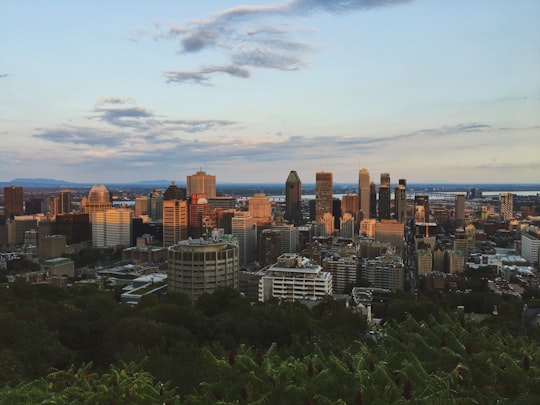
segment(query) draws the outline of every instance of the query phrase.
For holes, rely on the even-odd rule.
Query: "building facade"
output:
[[[24,215],[24,194],[22,186],[4,186],[4,207],[7,218],[8,217],[14,218],[12,217],[19,215]]]
[[[164,199],[163,202],[163,246],[172,246],[188,238],[188,204],[187,200],[174,200]]]
[[[257,242],[257,229],[256,220],[251,216],[249,212],[237,211],[232,219],[232,235],[237,239],[239,248],[240,266],[244,266],[255,261]]]
[[[316,198],[315,202],[316,206],[316,215],[315,219],[318,221],[322,219],[324,215],[328,213],[332,215],[333,211],[333,174],[330,172],[316,172]]]
[[[309,300],[321,300],[333,293],[332,275],[328,272],[323,271],[321,266],[313,263],[309,259],[293,254],[284,254],[278,258],[278,261],[267,269],[259,281],[259,301],[264,302],[274,298],[286,301]]]
[[[132,245],[132,222],[133,210],[125,208],[114,208],[99,212],[94,212],[92,218],[92,242],[93,246],[102,248],[120,246],[128,247]]]
[[[358,195],[359,205],[358,209],[360,213],[361,218],[358,220],[369,219],[371,214],[370,205],[371,204],[370,197],[370,177],[369,172],[366,168],[362,168],[359,172],[358,191]]]
[[[216,197],[216,176],[207,174],[205,171],[199,170],[195,174],[186,176],[187,195],[190,196],[194,194],[206,194],[206,198],[212,198]]]
[[[395,218],[399,223],[403,224],[407,224],[407,200],[406,179],[400,179],[398,184],[395,188],[394,192],[395,204]]]
[[[174,293],[184,293],[194,301],[204,293],[212,293],[219,287],[230,287],[238,290],[239,264],[239,250],[237,244],[221,239],[204,240],[198,239],[196,240],[186,240],[168,248],[168,291]]]

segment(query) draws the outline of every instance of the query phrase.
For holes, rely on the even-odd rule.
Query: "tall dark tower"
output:
[[[172,181],[169,186],[166,190],[163,195],[163,200],[186,200],[186,188],[181,188],[176,185],[174,181]]]
[[[377,218],[377,188],[375,183],[371,181],[370,186],[370,218]]]
[[[71,213],[72,197],[71,191],[66,189],[64,189],[60,191],[59,212],[59,214],[64,214]]]
[[[285,218],[292,223],[296,224],[301,223],[302,219],[301,203],[302,189],[302,184],[300,179],[296,171],[291,171],[288,176],[286,180],[285,186],[286,208]]]
[[[4,201],[5,213],[7,217],[12,217],[16,215],[23,215],[24,213],[23,186],[5,186],[4,189]]]
[[[379,192],[379,219],[391,219],[390,204],[390,175],[387,173],[381,173],[381,178]]]
[[[407,220],[407,204],[406,183],[406,179],[400,179],[398,184],[395,188],[395,218],[398,222],[402,224],[406,224]]]
[[[316,220],[319,221],[326,212],[332,214],[333,210],[333,174],[330,172],[316,172]]]

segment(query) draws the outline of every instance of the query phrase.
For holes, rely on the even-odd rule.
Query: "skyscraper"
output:
[[[355,216],[358,209],[359,204],[358,201],[358,195],[356,194],[349,193],[347,194],[342,196],[341,206],[341,210],[342,214],[347,213],[349,213]]]
[[[324,214],[328,213],[332,216],[333,210],[332,211],[333,203],[333,174],[330,172],[316,172],[316,220],[318,221],[323,218]]]
[[[395,213],[397,221],[402,224],[406,224],[407,220],[407,202],[406,183],[405,179],[400,179],[398,184],[395,189]]]
[[[4,186],[4,204],[6,216],[11,217],[15,216],[24,215],[23,186]]]
[[[199,194],[193,194],[191,197],[191,202],[189,208],[189,235],[193,238],[200,238],[206,233],[207,229],[208,222],[211,217],[211,213],[210,206],[204,193]]]
[[[369,208],[370,214],[369,213],[370,218],[377,218],[377,188],[375,183],[374,182],[370,182],[370,204]]]
[[[257,240],[257,227],[255,219],[251,216],[249,212],[241,211],[237,211],[232,219],[232,233],[238,240],[240,264],[242,266],[252,263],[255,259]]]
[[[148,196],[140,196],[135,198],[135,217],[139,217],[142,215],[148,215],[149,213],[149,201],[150,201]]]
[[[71,191],[66,189],[64,189],[60,191],[60,199],[59,203],[58,212],[60,214],[66,214],[71,212],[71,208],[72,196]]]
[[[154,189],[150,194],[150,216],[153,221],[158,221],[162,220],[162,208],[163,194],[163,190],[158,189]]]
[[[301,223],[302,219],[301,203],[302,189],[302,184],[296,171],[291,171],[288,176],[286,180],[285,187],[286,209],[285,218],[289,221],[296,224]]]
[[[214,175],[210,175],[205,172],[201,170],[192,175],[189,175],[186,177],[187,195],[190,196],[194,194],[206,194],[206,198],[212,198],[216,197],[216,178]]]
[[[512,218],[513,218],[513,195],[510,193],[505,193],[500,193],[500,220],[501,222],[505,222]]]
[[[381,173],[381,176],[379,192],[379,219],[391,219],[390,202],[391,197],[390,186],[390,175],[387,173]]]
[[[98,247],[131,246],[132,236],[132,210],[127,208],[112,208],[105,211],[94,212],[92,215],[92,241],[94,247]]]
[[[465,194],[463,193],[459,193],[461,194],[456,194],[455,199],[455,219],[458,220],[464,220],[465,218]]]
[[[188,238],[188,204],[187,200],[173,199],[163,200],[163,246],[171,246],[180,242]]]
[[[361,214],[360,220],[365,219],[369,219],[371,214],[370,207],[370,199],[371,201],[370,192],[370,176],[368,171],[366,168],[362,168],[359,173],[359,184],[358,188],[359,202],[359,210]]]
[[[429,199],[429,195],[415,195],[415,219],[414,217],[415,222],[429,222],[430,210]]]
[[[249,199],[248,203],[249,205],[249,211],[252,216],[255,220],[258,225],[266,224],[270,223],[272,215],[272,209],[270,201],[268,197],[263,193],[255,193],[253,197]]]

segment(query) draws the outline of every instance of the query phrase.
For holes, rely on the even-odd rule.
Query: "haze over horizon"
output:
[[[43,177],[75,182],[117,183],[161,179],[182,179],[202,168],[222,182],[282,182],[290,170],[296,170],[304,183],[314,182],[316,171],[332,171],[335,182],[356,183],[359,169],[365,166],[377,183],[381,172],[388,172],[393,180],[404,178],[413,183],[539,183],[540,156],[540,1],[430,2],[426,0],[316,0],[254,1],[247,5],[228,0],[199,2],[40,2],[21,1],[5,3],[0,20],[3,56],[0,62],[0,180]]]

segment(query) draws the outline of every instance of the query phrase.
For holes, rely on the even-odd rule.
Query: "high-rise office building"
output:
[[[56,222],[55,226],[57,234],[65,235],[67,244],[75,244],[91,240],[91,236],[89,214],[83,214],[72,213],[66,214],[57,215],[55,221]]]
[[[44,202],[43,198],[30,198],[25,201],[25,213],[28,215],[36,214],[44,212],[43,207],[43,202]]]
[[[399,223],[406,224],[407,220],[407,199],[406,184],[405,179],[400,179],[398,184],[395,188],[395,212],[396,218]]]
[[[268,197],[263,193],[255,193],[253,197],[248,200],[248,208],[251,215],[255,220],[258,225],[267,224],[271,222],[272,213],[272,209],[270,201]]]
[[[500,196],[500,204],[499,217],[501,222],[505,222],[513,218],[513,194],[504,192],[506,193],[500,193],[499,198]]]
[[[348,193],[348,194],[342,196],[341,205],[341,212],[342,214],[347,213],[349,213],[355,216],[358,210],[359,203],[358,202],[359,199],[357,194]]]
[[[381,177],[379,191],[379,200],[378,209],[379,219],[391,219],[390,202],[391,198],[390,183],[390,175],[387,173],[381,173]]]
[[[249,212],[241,211],[237,211],[232,219],[232,234],[238,241],[239,250],[240,266],[244,266],[254,261],[256,252],[257,240],[257,227],[256,222]]]
[[[195,300],[204,293],[212,293],[219,287],[230,287],[238,290],[239,264],[239,249],[237,245],[222,239],[214,238],[210,239],[196,239],[183,241],[168,248],[168,291],[170,292],[186,294],[191,300]]]
[[[145,215],[149,215],[149,201],[150,201],[148,196],[140,196],[135,198],[135,217],[139,217]]]
[[[206,198],[212,198],[216,197],[216,176],[207,174],[205,171],[199,170],[195,174],[186,176],[187,195],[190,196],[194,194],[206,194]]]
[[[415,201],[414,210],[415,215],[414,218],[415,222],[425,222],[425,223],[429,222],[430,212],[429,195],[415,195],[414,203]]]
[[[297,224],[302,222],[302,209],[301,205],[302,191],[302,184],[300,179],[296,171],[291,171],[286,179],[285,188],[286,210],[285,215],[285,219],[293,223]]]
[[[375,183],[371,181],[370,186],[370,204],[369,208],[370,214],[370,218],[377,218],[377,187]]]
[[[340,220],[340,236],[344,238],[353,238],[354,234],[355,225],[355,221],[353,215],[348,212],[347,212],[345,213],[344,213]]]
[[[263,229],[260,235],[258,247],[259,253],[259,259],[261,266],[266,266],[272,264],[276,262],[278,257],[283,254],[282,243],[282,232],[277,230],[269,229]]]
[[[162,208],[163,194],[163,190],[159,189],[154,189],[150,194],[150,216],[153,221],[162,221]]]
[[[316,220],[318,221],[323,218],[324,214],[329,213],[331,216],[333,212],[333,174],[330,172],[316,172]]]
[[[4,205],[6,216],[9,217],[24,215],[24,211],[23,186],[4,186]]]
[[[59,202],[58,210],[58,214],[64,214],[71,213],[72,209],[71,207],[72,203],[72,194],[70,190],[64,189],[60,191]]]
[[[281,233],[282,237],[281,236],[282,246],[281,253],[296,253],[298,249],[299,237],[299,231],[297,227],[292,224],[281,223],[277,223],[272,225],[271,229],[274,231],[278,231]]]
[[[132,220],[133,210],[126,208],[112,208],[105,211],[97,211],[92,214],[92,242],[94,247],[108,247],[123,246],[127,247],[131,246],[132,240]]]
[[[189,207],[189,230],[188,234],[193,238],[199,238],[208,233],[213,226],[210,222],[211,220],[211,213],[210,206],[206,198],[206,194],[202,193],[203,194],[193,194],[191,197],[191,201]]]
[[[369,171],[365,168],[362,168],[359,173],[359,184],[358,188],[359,204],[359,209],[361,217],[359,220],[368,219],[370,218],[371,212],[370,208],[371,202],[370,179]]]
[[[455,219],[459,221],[460,220],[464,220],[465,218],[465,195],[464,193],[460,193],[455,195]]]
[[[382,242],[389,242],[395,249],[395,254],[400,256],[404,254],[404,224],[400,224],[395,220],[385,220],[380,223],[375,223],[375,240]]]
[[[188,238],[188,203],[186,199],[182,200],[174,199],[172,200],[163,200],[163,246],[171,246],[180,242]]]

